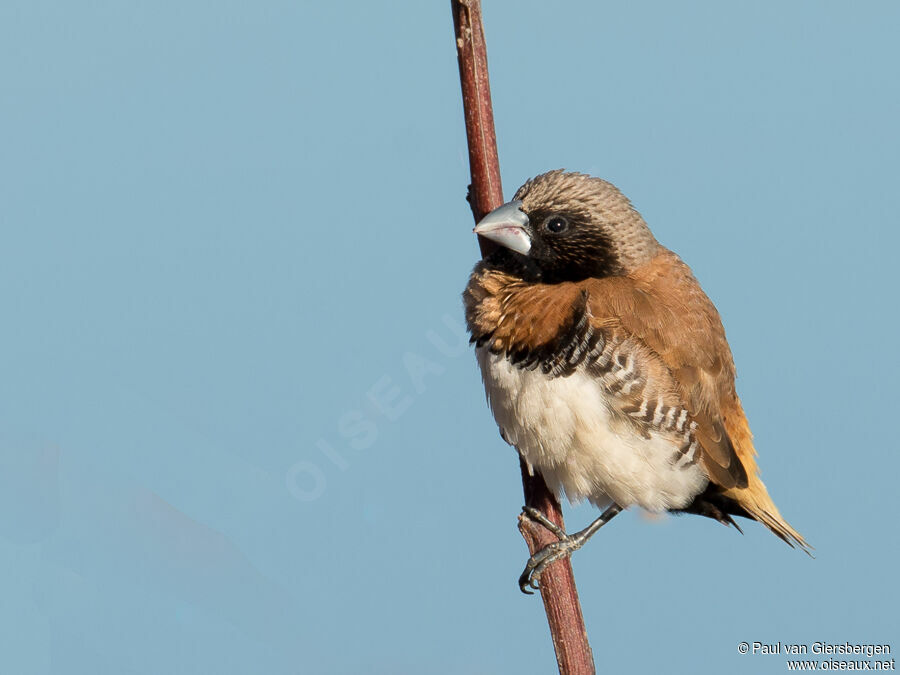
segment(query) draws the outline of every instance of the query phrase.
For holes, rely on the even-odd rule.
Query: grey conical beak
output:
[[[529,217],[521,210],[522,200],[515,200],[501,206],[487,214],[474,228],[475,233],[514,251],[524,255],[529,253],[531,246],[531,237],[529,233]]]

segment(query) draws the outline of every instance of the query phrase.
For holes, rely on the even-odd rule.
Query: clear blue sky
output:
[[[449,2],[6,2],[0,4],[0,274],[0,657],[8,673],[547,673],[554,663],[540,599],[522,597],[515,584],[526,554],[514,522],[522,500],[517,463],[488,414],[473,356],[460,342],[461,291],[478,253],[464,196],[468,171]],[[780,658],[738,655],[741,640],[897,642],[898,560],[897,310],[900,6],[894,2],[632,3],[487,1],[485,11],[505,193],[536,173],[562,166],[612,179],[633,200],[661,241],[685,257],[721,311],[738,366],[739,386],[757,441],[764,478],[783,513],[817,548],[816,561],[788,548],[755,523],[742,536],[705,519],[621,516],[576,556],[574,567],[600,672],[784,673]],[[569,525],[581,528],[594,514],[586,507],[567,510]]]

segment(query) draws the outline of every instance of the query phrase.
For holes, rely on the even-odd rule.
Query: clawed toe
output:
[[[538,580],[531,577],[531,571],[527,569],[520,575],[518,582],[521,593],[530,595],[535,593],[529,588],[539,589]]]
[[[530,506],[522,506],[522,513],[535,522],[539,523],[554,534],[560,539],[564,539],[567,536],[564,530],[550,520],[539,510]]]
[[[576,550],[582,547],[587,540],[598,530],[623,509],[614,502],[593,522],[586,528],[572,535],[567,535],[564,530],[551,521],[538,510],[529,506],[523,507],[523,515],[539,523],[555,534],[560,540],[546,545],[531,556],[518,580],[520,590],[526,594],[533,594],[532,589],[539,589],[541,575],[547,567],[561,558],[569,556]]]
[[[563,529],[549,519],[539,510],[530,506],[523,506],[522,514],[531,520],[541,525],[555,535],[559,540],[548,545],[537,551],[529,559],[518,581],[520,590],[526,594],[533,594],[532,589],[539,590],[540,576],[547,565],[567,554],[561,551],[561,544],[568,541],[569,537]]]
[[[582,541],[576,536],[566,536],[559,541],[549,544],[538,551],[530,557],[518,581],[520,590],[526,594],[534,594],[530,589],[540,589],[540,578],[545,569],[551,564],[562,558],[569,556],[582,545]]]

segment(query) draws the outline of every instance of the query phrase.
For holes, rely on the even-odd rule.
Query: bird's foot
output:
[[[593,522],[586,528],[571,535],[567,533],[538,510],[532,507],[523,507],[523,515],[542,525],[557,536],[559,540],[549,544],[534,553],[529,559],[519,579],[519,586],[521,591],[526,594],[533,594],[532,589],[539,589],[541,575],[549,565],[562,558],[571,556],[573,552],[580,548],[605,524],[623,509],[614,502]]]
[[[540,524],[557,536],[559,541],[551,543],[537,551],[530,557],[518,581],[520,589],[524,594],[533,594],[532,589],[539,589],[541,575],[548,566],[559,559],[569,556],[576,550],[582,547],[589,537],[582,532],[569,535],[561,528],[550,520],[538,510],[532,507],[523,507],[523,514],[532,520]]]

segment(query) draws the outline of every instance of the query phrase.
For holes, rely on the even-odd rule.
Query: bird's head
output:
[[[499,255],[520,268],[522,272],[545,283],[551,283],[623,275],[649,261],[659,251],[659,245],[640,215],[622,193],[609,182],[583,174],[558,170],[542,174],[526,182],[516,193],[513,200],[486,215],[475,228],[476,233],[499,244],[511,253],[504,252]]]

